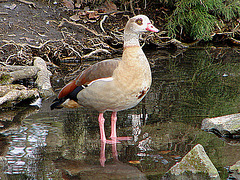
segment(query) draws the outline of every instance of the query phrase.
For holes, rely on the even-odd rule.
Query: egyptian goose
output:
[[[63,87],[58,96],[58,97],[51,106],[51,109],[63,107],[77,107],[81,106],[93,108],[99,112],[99,116],[98,118],[100,129],[100,137],[102,141],[107,142],[104,129],[104,120],[103,113],[106,111],[112,111],[111,120],[111,136],[110,134],[111,141],[122,140],[116,136],[116,130],[117,112],[123,110],[131,108],[137,105],[144,97],[149,90],[152,80],[150,67],[147,59],[139,43],[139,34],[147,31],[158,32],[159,30],[152,25],[148,17],[144,15],[138,15],[129,19],[124,30],[124,48],[122,58],[121,60],[112,59],[99,62],[91,66],[85,70],[69,83]]]

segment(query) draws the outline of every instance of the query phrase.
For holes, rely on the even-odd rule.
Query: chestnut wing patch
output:
[[[86,86],[93,81],[100,79],[112,77],[114,71],[118,65],[120,59],[118,58],[119,59],[115,58],[117,59],[105,60],[100,62],[96,64],[95,64],[84,71],[76,78],[63,87],[58,96],[58,100],[59,99],[66,97],[70,94],[71,94],[71,99],[75,100],[73,96],[78,94],[77,93],[81,90],[84,89],[86,84]]]

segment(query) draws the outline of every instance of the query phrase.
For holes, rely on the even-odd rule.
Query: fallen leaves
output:
[[[70,17],[71,20],[76,22],[81,20],[82,19],[87,18],[89,20],[97,20],[100,16],[98,12],[96,11],[81,11],[79,12],[78,12]]]
[[[97,11],[88,11],[86,12],[89,19],[98,19],[99,17],[99,15]]]
[[[68,10],[72,10],[77,12],[69,18],[71,19],[71,20],[76,22],[81,20],[82,19],[86,19],[90,22],[96,22],[93,20],[97,20],[100,18],[100,14],[109,14],[117,11],[117,6],[111,1],[105,1],[101,6],[97,7],[93,10],[90,10],[87,6],[85,7],[81,10],[76,7],[81,7],[82,7],[82,4],[77,4],[79,6],[76,6],[76,3],[74,4],[75,3],[71,0],[63,0],[63,4]],[[76,11],[75,9],[76,8]]]

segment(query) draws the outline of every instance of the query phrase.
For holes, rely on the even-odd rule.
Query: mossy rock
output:
[[[207,155],[202,145],[198,144],[190,151],[190,152],[186,154],[180,162],[176,164],[166,173],[165,177],[169,177],[176,176],[175,179],[182,179],[187,177],[190,178],[197,177],[197,179],[220,179],[220,177],[217,170]]]

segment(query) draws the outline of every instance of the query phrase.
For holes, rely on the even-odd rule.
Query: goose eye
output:
[[[142,25],[143,24],[142,21],[143,21],[140,17],[138,20],[137,18],[135,22],[139,25]]]

